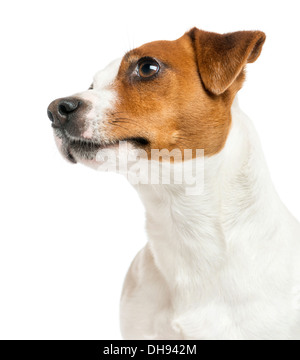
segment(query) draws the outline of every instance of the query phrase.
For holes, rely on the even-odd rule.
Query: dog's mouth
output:
[[[71,162],[76,163],[75,157],[78,158],[82,158],[87,160],[91,160],[95,158],[96,154],[100,149],[106,147],[114,145],[112,144],[104,144],[97,142],[89,140],[77,139],[68,139],[67,150],[67,154],[68,158]]]
[[[150,141],[143,137],[130,137],[116,140],[106,141],[102,141],[90,140],[82,138],[78,138],[71,136],[66,132],[59,129],[54,129],[57,137],[62,140],[61,150],[66,159],[73,163],[77,163],[77,159],[88,160],[95,160],[98,152],[103,149],[107,149],[119,146],[120,142],[127,142],[131,143],[135,147],[144,149],[150,145]]]

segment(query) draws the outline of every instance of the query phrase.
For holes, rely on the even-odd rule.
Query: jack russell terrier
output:
[[[146,154],[145,162],[162,164],[166,161],[159,151],[164,150],[171,152],[176,149],[182,154],[191,149],[189,159],[170,159],[169,169],[197,161],[197,149],[205,151],[202,190],[190,195],[187,182],[154,183],[142,181],[134,184],[146,208],[146,224],[149,241],[135,258],[127,274],[121,300],[121,329],[124,339],[300,339],[300,226],[279,199],[268,172],[257,135],[250,121],[239,108],[235,98],[245,79],[245,66],[259,58],[266,35],[259,31],[242,31],[220,35],[194,28],[175,41],[155,41],[130,51],[120,60],[115,61],[96,75],[90,89],[70,97],[57,99],[49,105],[48,111],[58,147],[65,158],[74,163],[79,162],[96,168],[105,163],[108,149],[119,160],[123,156],[120,145],[126,142],[125,153]],[[154,155],[154,149],[159,150],[158,155]]]

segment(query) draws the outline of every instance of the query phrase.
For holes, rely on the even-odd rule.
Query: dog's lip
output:
[[[127,141],[143,147],[150,145],[150,141],[147,138],[139,136],[126,137],[118,139],[113,139],[105,141],[100,141],[96,139],[88,139],[86,138],[73,136],[68,133],[65,129],[58,125],[51,123],[52,126],[60,136],[58,137],[63,137],[69,144],[80,145],[80,144],[85,145],[92,145],[96,147],[103,148],[101,147],[105,148],[113,145],[117,145],[119,142],[123,141]]]
[[[90,154],[94,157],[93,153],[94,154],[98,151],[113,144],[106,144],[98,142],[93,140],[89,140],[82,138],[73,138],[75,137],[70,138],[69,136],[65,134],[66,148],[66,156],[69,161],[75,164],[77,163],[76,157],[77,159],[78,155],[80,159],[85,153],[86,155]]]
[[[67,148],[66,156],[67,160],[68,160],[72,163],[76,164],[77,162],[76,160],[71,153],[69,148]]]
[[[72,146],[90,146],[91,148],[87,150],[94,150],[92,149],[93,147],[97,148],[106,146],[105,145],[104,143],[93,140],[89,140],[82,138],[71,138],[67,136],[67,140],[69,145]]]
[[[82,148],[86,147],[85,151],[92,151],[117,145],[122,141],[127,142],[125,141],[130,142],[136,145],[144,147],[150,144],[149,140],[143,137],[129,137],[118,139],[113,139],[104,141],[100,141],[95,139],[88,139],[81,137],[75,137],[70,135],[65,131],[59,127],[55,127],[60,130],[61,130],[63,136],[67,143],[69,147],[75,146],[82,147]]]
[[[94,139],[88,139],[81,137],[75,137],[69,134],[66,130],[59,126],[52,124],[57,136],[63,140],[63,151],[65,155],[66,159],[75,164],[77,163],[77,157],[82,157],[82,154],[91,155],[95,154],[98,151],[112,147],[118,145],[122,141],[126,141],[130,142],[134,145],[143,148],[151,144],[148,139],[141,137],[130,137],[119,139],[114,139],[106,141],[101,141]]]
[[[107,144],[104,143],[97,140],[92,139],[88,139],[81,137],[76,137],[69,134],[66,130],[59,126],[52,124],[52,126],[56,131],[56,135],[64,141],[67,146],[67,147],[76,146],[89,146],[92,148],[86,150],[93,150],[92,147],[98,148],[103,147]]]
[[[99,150],[104,149],[118,145],[121,142],[129,142],[139,147],[145,147],[149,145],[150,143],[147,139],[140,137],[131,137],[119,139],[115,139],[107,141],[102,141],[100,142],[96,140],[90,140],[82,138],[75,138],[73,137],[71,138],[67,136],[66,137],[69,149],[70,148],[76,148],[74,147],[80,148],[81,151],[91,152]]]

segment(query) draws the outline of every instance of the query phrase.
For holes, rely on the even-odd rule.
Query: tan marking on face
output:
[[[151,149],[169,149],[167,150],[180,149],[182,153],[186,149],[192,149],[194,157],[197,149],[204,149],[205,156],[211,156],[217,153],[224,147],[229,131],[231,123],[230,109],[236,93],[241,87],[244,79],[243,65],[239,65],[242,69],[232,81],[231,85],[222,93],[217,95],[207,90],[201,80],[201,71],[206,69],[200,69],[192,34],[187,33],[176,41],[158,41],[146,44],[126,54],[122,60],[118,74],[112,86],[117,95],[114,110],[107,118],[105,122],[105,134],[113,140],[132,138],[144,138],[149,141],[149,145],[144,147],[150,159]],[[136,73],[136,68],[139,60],[145,57],[155,58],[160,65],[160,72],[153,78],[149,80],[141,80]],[[216,64],[216,68],[221,66]]]

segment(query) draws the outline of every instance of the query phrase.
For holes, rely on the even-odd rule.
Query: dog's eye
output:
[[[143,59],[138,65],[138,75],[142,78],[149,78],[157,74],[160,68],[158,63],[153,59]]]
[[[91,84],[88,90],[93,90],[93,84]]]

